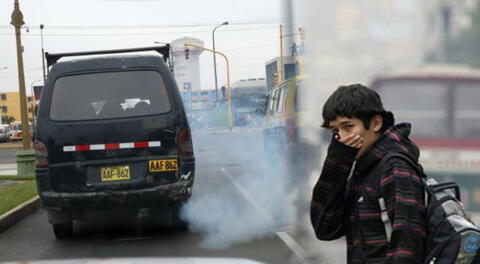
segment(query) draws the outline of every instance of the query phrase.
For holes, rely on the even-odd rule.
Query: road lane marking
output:
[[[249,203],[255,208],[262,218],[272,223],[274,222],[273,219],[269,213],[260,205],[254,200],[246,189],[234,180],[233,175],[229,172],[223,167],[220,167],[220,169],[229,179],[240,192]]]
[[[233,175],[223,167],[220,167],[220,169],[228,178],[234,185],[239,191],[242,195],[257,211],[264,219],[269,221],[273,223],[273,219],[271,215],[259,204],[254,200],[246,189],[233,179]],[[274,232],[285,244],[293,253],[298,260],[298,263],[306,264],[307,263],[308,254],[299,243],[295,241],[293,237],[286,232]]]
[[[309,257],[307,253],[299,243],[295,241],[291,235],[286,232],[276,232],[276,234],[290,249],[294,254],[300,261],[300,263],[309,263],[305,260]]]

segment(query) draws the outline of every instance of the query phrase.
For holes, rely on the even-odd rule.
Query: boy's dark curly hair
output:
[[[350,118],[358,118],[363,122],[365,129],[369,129],[371,119],[376,115],[381,115],[383,118],[383,123],[381,131],[382,132],[394,125],[394,117],[392,113],[384,109],[380,96],[373,90],[361,84],[351,84],[353,85],[340,86],[328,99],[324,105],[322,114],[324,121],[322,126],[328,128],[330,122],[336,119],[337,117],[342,116]]]

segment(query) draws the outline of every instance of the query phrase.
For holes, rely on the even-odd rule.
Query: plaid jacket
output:
[[[311,206],[311,219],[317,238],[321,240],[333,240],[345,235],[347,239],[347,263],[352,264],[366,263],[371,264],[407,264],[422,263],[426,243],[425,220],[424,186],[422,180],[411,166],[401,159],[397,158],[390,158],[382,169],[377,166],[384,155],[388,152],[400,152],[418,162],[419,150],[409,139],[410,129],[410,124],[404,123],[388,129],[357,161],[353,160],[358,150],[349,147],[335,140],[331,142],[321,175],[314,188]],[[384,198],[389,220],[392,230],[390,242],[388,241],[379,203],[379,198]]]

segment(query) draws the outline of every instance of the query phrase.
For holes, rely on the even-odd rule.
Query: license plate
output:
[[[108,181],[118,181],[129,180],[130,178],[130,171],[129,166],[117,166],[115,167],[102,167],[101,170],[101,180],[105,182]]]
[[[150,160],[149,163],[149,172],[156,172],[173,171],[177,171],[178,169],[178,161],[175,159],[166,159],[162,160]]]

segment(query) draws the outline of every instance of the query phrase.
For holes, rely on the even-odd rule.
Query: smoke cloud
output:
[[[219,137],[229,144],[218,144],[210,149],[218,153],[220,159],[219,168],[212,168],[212,172],[224,177],[223,184],[211,182],[215,187],[207,194],[194,194],[188,203],[182,208],[181,217],[188,222],[191,231],[203,234],[204,239],[200,246],[209,249],[223,249],[232,245],[271,235],[295,221],[295,211],[291,180],[285,172],[280,170],[278,165],[269,166],[266,161],[265,153],[263,149],[264,144],[261,131],[249,132],[235,132],[231,134],[215,135],[217,142]],[[202,181],[206,176],[201,174],[205,166],[211,166],[212,164],[201,163],[205,158],[200,150],[196,181]],[[196,140],[205,143],[209,142],[213,136],[204,134]]]

